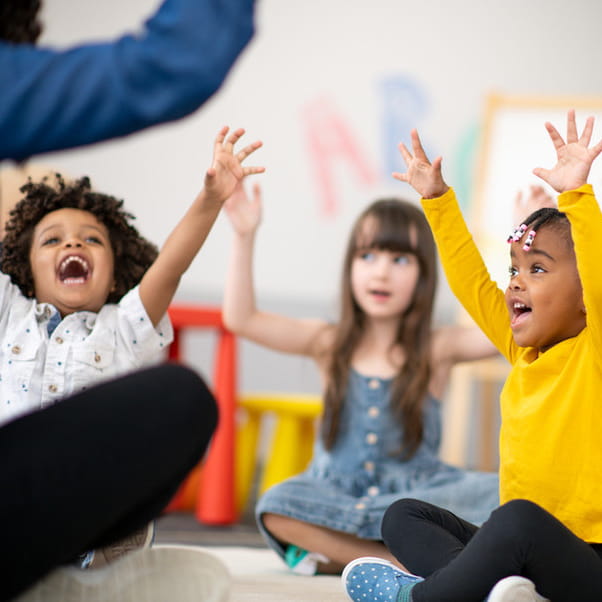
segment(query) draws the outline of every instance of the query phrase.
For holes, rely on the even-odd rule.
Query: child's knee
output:
[[[414,519],[419,508],[420,501],[410,498],[403,498],[391,504],[385,512],[381,524],[381,536],[386,543],[391,537],[395,538],[399,531],[403,529],[407,521]]]
[[[540,532],[543,522],[547,521],[549,515],[545,510],[535,503],[524,499],[516,499],[508,502],[501,506],[492,513],[491,519],[495,524],[499,532],[506,537],[513,538],[521,538],[532,531]]]
[[[274,536],[278,538],[286,535],[288,530],[287,527],[291,520],[282,515],[271,513],[265,513],[261,515],[260,519],[265,528]]]

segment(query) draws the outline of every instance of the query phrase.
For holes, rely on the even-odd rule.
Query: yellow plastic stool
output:
[[[245,507],[251,491],[256,466],[258,443],[262,419],[266,415],[273,415],[275,419],[274,428],[260,481],[258,493],[260,494],[273,485],[304,470],[311,459],[315,430],[316,419],[322,414],[323,404],[320,395],[283,393],[246,394],[238,400],[238,406],[244,410],[245,417],[238,428],[236,446],[236,491],[237,507],[240,512]]]

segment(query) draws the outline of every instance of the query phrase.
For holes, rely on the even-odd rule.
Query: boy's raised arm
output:
[[[244,129],[237,129],[228,136],[229,127],[223,127],[216,137],[212,165],[206,172],[204,186],[186,213],[166,240],[157,258],[143,278],[140,285],[140,297],[153,324],[157,324],[165,313],[175,293],[181,277],[188,267],[202,246],[224,202],[233,192],[238,183],[247,175],[264,172],[265,167],[246,167],[241,164],[246,158],[261,146],[261,142],[257,141],[236,152],[234,146],[244,133]]]

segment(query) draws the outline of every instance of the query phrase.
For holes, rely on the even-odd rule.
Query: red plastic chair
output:
[[[194,470],[169,505],[167,510],[183,509],[183,498],[191,483],[196,490],[194,511],[198,520],[204,523],[218,525],[231,524],[237,520],[235,497],[235,479],[234,474],[235,440],[236,386],[236,337],[224,327],[220,308],[207,306],[172,304],[168,310],[174,331],[174,340],[169,349],[169,360],[182,362],[182,335],[187,331],[193,329],[214,329],[218,337],[213,369],[214,373],[212,390],[217,400],[219,408],[219,423],[201,468]]]

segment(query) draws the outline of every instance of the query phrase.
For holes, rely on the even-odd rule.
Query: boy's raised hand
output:
[[[431,163],[427,157],[421,143],[416,129],[412,129],[411,134],[413,156],[402,142],[398,147],[407,167],[406,173],[394,172],[393,177],[401,181],[409,183],[423,198],[435,198],[443,195],[449,188],[442,177],[441,170],[442,157],[438,157]]]
[[[582,134],[578,136],[574,110],[570,110],[567,115],[567,138],[565,142],[556,129],[551,123],[546,122],[545,126],[555,147],[557,155],[557,163],[552,169],[537,168],[533,170],[534,174],[542,179],[560,193],[578,188],[586,183],[592,163],[602,150],[602,141],[589,149],[594,123],[594,117],[589,117],[586,121]]]
[[[249,197],[241,180],[237,184],[232,195],[225,201],[224,208],[236,233],[240,235],[244,235],[255,232],[261,220],[262,204],[260,185],[255,181],[252,188],[252,196]]]
[[[207,197],[217,201],[221,203],[231,196],[237,184],[247,175],[265,172],[265,167],[250,166],[250,168],[241,164],[249,155],[262,146],[262,141],[255,141],[235,153],[234,146],[246,131],[242,128],[235,130],[228,136],[229,126],[224,126],[217,135],[214,146],[214,152],[212,165],[207,171],[205,177],[205,189]]]

